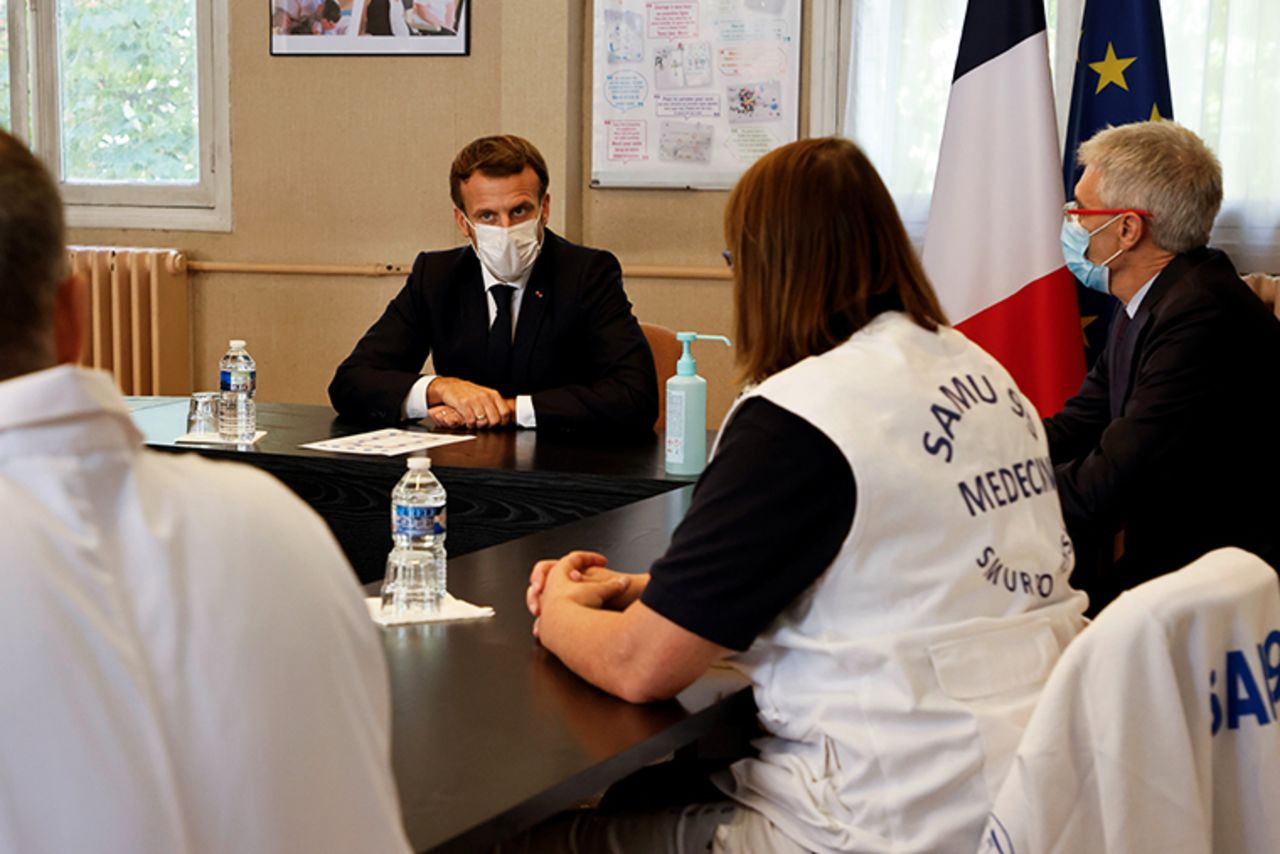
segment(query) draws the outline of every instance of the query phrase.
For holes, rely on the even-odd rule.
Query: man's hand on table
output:
[[[623,610],[639,597],[647,581],[647,576],[617,572],[606,567],[607,557],[597,553],[584,551],[574,551],[557,560],[541,560],[533,566],[526,594],[526,604],[535,619],[533,632],[536,637],[539,631],[539,620],[546,609],[561,604],[571,604],[594,609]]]
[[[428,409],[427,416],[434,426],[452,429],[464,428],[465,422],[458,411],[447,405],[441,404]]]
[[[493,429],[509,426],[515,422],[516,404],[514,399],[506,399],[496,390],[457,378],[449,377],[436,377],[427,388],[428,415],[437,423],[450,427],[464,427],[468,429]]]

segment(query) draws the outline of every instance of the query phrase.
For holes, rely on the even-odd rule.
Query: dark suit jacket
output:
[[[512,350],[512,385],[503,393],[531,395],[539,429],[604,428],[637,432],[651,430],[658,414],[658,393],[653,356],[624,291],[619,263],[610,253],[577,246],[547,231],[542,251],[531,272],[520,307]],[[404,287],[337,370],[328,390],[332,404],[344,418],[387,423],[400,420],[402,402],[431,353],[436,374],[484,383],[489,311],[478,259],[470,245],[454,249],[420,254]]]
[[[1082,567],[1073,581],[1091,594],[1092,608],[1099,608],[1125,589],[1185,565],[1210,550],[1227,545],[1241,546],[1280,568],[1280,457],[1275,446],[1280,417],[1277,373],[1280,369],[1280,323],[1242,281],[1225,253],[1203,247],[1177,256],[1157,277],[1138,308],[1122,346],[1112,337],[1076,396],[1045,424],[1065,518],[1074,540],[1081,544],[1111,543],[1115,533],[1124,530],[1124,555],[1111,566]]]

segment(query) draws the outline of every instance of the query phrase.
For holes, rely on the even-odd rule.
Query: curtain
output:
[[[1224,201],[1213,242],[1229,252],[1243,273],[1256,270],[1280,271],[1280,87],[1280,3],[1275,0],[1161,0],[1175,118],[1201,136],[1219,156],[1224,170]],[[922,243],[957,46],[966,6],[965,0],[850,0],[853,10],[842,131],[865,149],[891,190],[914,242]],[[1064,133],[1084,0],[1048,0],[1046,12],[1060,134]]]
[[[965,0],[854,0],[844,128],[844,134],[864,148],[894,196],[913,241],[921,244],[937,162],[950,85],[965,9]]]
[[[1224,204],[1215,229],[1214,242],[1229,252],[1242,272],[1259,271],[1280,272],[1280,37],[1280,4],[1273,0],[1162,0],[1175,118],[1201,136],[1219,156],[1224,170]]]

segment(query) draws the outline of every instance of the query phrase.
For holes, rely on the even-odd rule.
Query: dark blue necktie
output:
[[[1110,407],[1112,418],[1120,417],[1128,390],[1132,352],[1128,340],[1131,323],[1131,319],[1125,307],[1121,306],[1117,311],[1112,322],[1114,335],[1109,364]]]
[[[505,396],[509,396],[507,389],[510,383],[510,367],[513,323],[512,312],[512,298],[516,288],[503,284],[496,284],[490,288],[496,308],[496,314],[488,335],[486,367],[490,386],[498,390]]]

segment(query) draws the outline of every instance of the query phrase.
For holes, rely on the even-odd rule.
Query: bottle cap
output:
[[[242,349],[245,347],[246,343],[243,339],[230,339],[229,345],[231,349]]]
[[[407,465],[409,470],[427,470],[431,468],[431,461],[429,457],[421,456],[416,456],[407,458]]]

